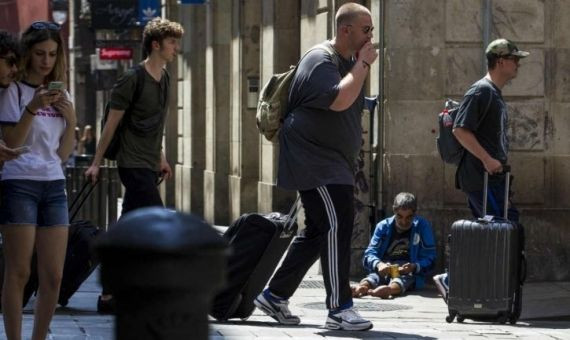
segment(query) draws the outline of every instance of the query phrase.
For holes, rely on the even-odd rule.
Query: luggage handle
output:
[[[286,219],[283,231],[280,237],[283,238],[289,237],[293,232],[293,227],[296,221],[299,210],[300,195],[298,195],[289,212],[287,215],[287,219]]]
[[[503,165],[503,172],[506,177],[505,186],[503,216],[506,221],[508,218],[508,210],[510,182],[510,173],[511,169],[510,165]],[[489,174],[486,170],[484,173],[484,178],[483,201],[483,219],[487,214],[487,208],[488,186],[488,180]]]
[[[521,255],[520,274],[519,281],[520,279],[520,285],[522,286],[526,280],[527,276],[527,264],[526,255],[523,250]]]
[[[68,209],[70,217],[69,218],[70,222],[73,221],[76,216],[79,212],[86,200],[99,182],[98,179],[95,183],[91,184],[91,181],[86,181],[81,188],[70,205]],[[85,195],[84,193],[89,185],[89,189]]]

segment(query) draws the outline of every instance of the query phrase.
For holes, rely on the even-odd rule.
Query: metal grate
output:
[[[305,280],[300,283],[299,288],[309,288],[307,289],[325,288],[324,283],[323,281],[319,280]]]

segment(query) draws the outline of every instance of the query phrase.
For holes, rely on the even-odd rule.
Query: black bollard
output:
[[[209,224],[194,216],[156,207],[139,209],[128,213],[97,242],[96,251],[101,261],[101,281],[107,285],[115,298],[117,306],[115,333],[118,340],[169,340],[208,339],[208,314],[214,294],[225,284],[225,274],[227,243]]]

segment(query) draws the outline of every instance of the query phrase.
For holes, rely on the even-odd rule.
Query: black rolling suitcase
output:
[[[95,269],[98,264],[98,260],[93,255],[92,248],[92,244],[94,240],[102,231],[90,222],[85,220],[73,221],[83,205],[94,189],[96,184],[91,185],[87,180],[69,207],[70,224],[65,262],[58,302],[62,306],[66,306],[71,297]],[[30,278],[25,288],[24,295],[24,305],[27,304],[28,299],[37,291],[39,283],[37,273],[37,262],[35,254],[32,261],[31,273]]]
[[[210,315],[220,321],[225,321],[232,318],[247,319],[253,312],[255,308],[253,301],[263,289],[269,280],[296,233],[297,229],[296,217],[298,212],[299,199],[298,197],[288,215],[273,213],[265,215],[254,213],[241,215],[224,233],[224,237],[228,239],[232,252],[228,259],[227,272],[227,285],[214,299]]]
[[[458,220],[452,224],[450,238],[449,283],[448,308],[449,314],[446,318],[446,322],[452,322],[456,316],[458,322],[462,322],[466,318],[478,321],[496,321],[502,323],[509,322],[514,325],[520,316],[522,308],[522,288],[526,273],[526,264],[524,254],[524,229],[520,226],[507,220],[507,213],[510,177],[510,169],[505,165],[506,179],[504,217],[487,217],[486,212],[488,181],[488,174],[485,172],[483,209],[485,218],[474,220]]]

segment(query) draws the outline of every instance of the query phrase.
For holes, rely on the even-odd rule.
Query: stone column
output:
[[[179,22],[184,25],[185,33],[182,40],[181,55],[178,62],[179,72],[179,82],[178,91],[171,95],[176,97],[178,109],[171,113],[177,115],[176,137],[177,141],[177,153],[175,197],[177,209],[186,212],[190,212],[204,216],[204,180],[205,158],[205,123],[206,89],[205,71],[206,57],[206,5],[181,6],[175,5],[180,7],[179,12]]]
[[[177,174],[178,142],[178,127],[182,121],[179,116],[179,111],[183,109],[182,103],[178,101],[179,84],[179,80],[182,74],[181,67],[184,55],[182,54],[173,62],[166,65],[170,75],[168,113],[167,120],[165,124],[165,128],[163,142],[163,151],[173,171],[174,178],[163,182],[161,186],[161,193],[165,205],[171,207],[176,206],[176,191],[175,179]],[[173,0],[169,0],[171,6],[165,7],[165,16],[170,20],[180,22],[181,11],[179,6],[172,6]]]
[[[299,5],[296,1],[262,0],[262,19],[263,25],[261,35],[261,67],[260,88],[267,82],[274,73],[284,72],[288,70],[289,66],[297,63],[299,56],[300,33],[299,28]],[[260,162],[260,168],[259,181],[257,185],[258,197],[258,211],[263,212],[278,211],[287,211],[294,200],[295,193],[281,190],[276,187],[277,166],[279,146],[270,142],[259,136],[260,144],[259,152]]]
[[[205,145],[206,152],[205,157],[204,184],[204,216],[207,221],[214,224],[228,224],[229,190],[228,186],[229,164],[229,123],[231,78],[229,73],[231,63],[230,50],[232,19],[232,1],[214,1],[207,4],[206,23],[206,88],[205,92],[206,98]]]
[[[229,187],[230,221],[235,220],[241,213],[257,211],[257,183],[259,176],[259,135],[255,121],[259,85],[261,8],[261,0],[252,0],[241,2],[234,2],[232,22],[233,38],[231,44],[231,101],[230,124],[230,164]]]

